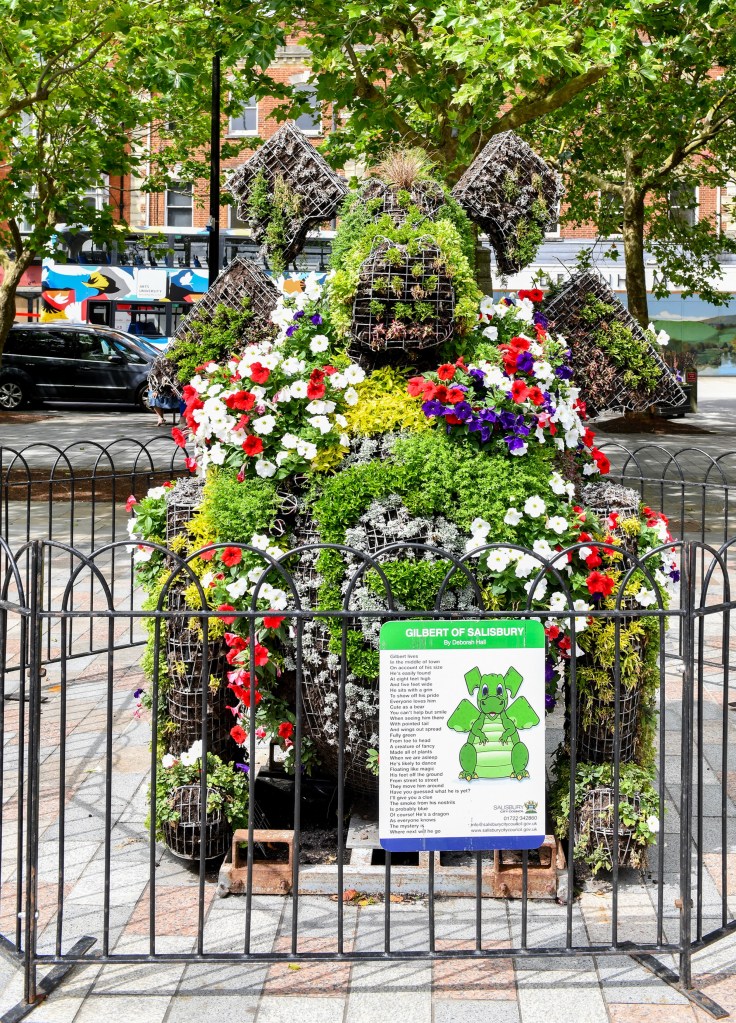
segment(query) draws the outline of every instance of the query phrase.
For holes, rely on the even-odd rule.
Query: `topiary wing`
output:
[[[521,696],[516,699],[507,709],[507,715],[519,729],[530,728],[538,724],[540,719],[525,697]]]
[[[460,703],[451,716],[448,721],[448,728],[462,732],[469,732],[472,725],[478,716],[478,709],[468,700],[464,699]]]

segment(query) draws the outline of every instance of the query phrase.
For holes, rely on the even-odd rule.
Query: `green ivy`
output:
[[[248,299],[244,298],[240,309],[229,308],[223,305],[217,307],[211,320],[202,319],[193,324],[193,329],[171,344],[166,353],[176,367],[178,380],[186,384],[195,374],[196,367],[210,361],[224,363],[232,353],[251,343],[255,343],[273,334],[273,328],[254,317]]]
[[[235,543],[250,543],[253,535],[267,533],[278,513],[279,501],[274,483],[267,479],[250,479],[246,485],[238,482],[234,471],[222,468],[210,468],[204,490],[203,501],[192,520],[192,528],[195,533],[204,529],[217,541]]]

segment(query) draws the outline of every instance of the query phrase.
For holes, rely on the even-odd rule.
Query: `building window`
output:
[[[166,226],[173,227],[193,227],[193,191],[191,183],[175,183],[166,192]]]
[[[256,98],[251,97],[244,105],[239,115],[230,117],[229,124],[229,133],[231,136],[236,135],[240,136],[245,135],[257,135],[258,131],[258,106]]]
[[[317,99],[315,86],[307,84],[299,84],[294,87],[295,91],[301,99],[308,99],[310,110],[298,116],[295,121],[296,126],[302,130],[306,135],[322,135],[322,117],[321,106]]]
[[[691,227],[698,223],[698,192],[696,187],[689,185],[684,185],[669,191],[669,204],[668,215],[670,219]]]
[[[109,176],[104,174],[100,185],[96,187],[88,188],[85,192],[82,200],[83,204],[87,206],[94,211],[101,211],[105,206],[109,204]]]
[[[560,238],[560,225],[559,221],[560,215],[560,201],[558,200],[555,207],[555,212],[546,229],[545,233],[545,237],[550,238]]]

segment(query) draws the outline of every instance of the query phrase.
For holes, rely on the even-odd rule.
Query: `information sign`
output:
[[[446,621],[393,621],[383,625],[380,636],[379,834],[381,845],[389,851],[523,849],[539,848],[545,837],[545,799],[544,672],[545,636],[541,622],[516,620]]]

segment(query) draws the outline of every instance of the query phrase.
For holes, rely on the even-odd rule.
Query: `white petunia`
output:
[[[281,466],[290,456],[290,452],[283,450],[277,453],[275,457],[277,466]]]
[[[347,386],[348,382],[343,373],[337,372],[327,377],[327,378],[332,388],[338,390],[342,390]]]
[[[359,397],[357,391],[352,387],[348,387],[344,393],[344,399],[347,405],[353,406],[358,403]]]
[[[221,465],[225,462],[227,451],[218,443],[214,443],[209,450],[209,458],[213,465]]]
[[[167,753],[162,756],[161,761],[161,766],[165,769],[169,769],[176,763],[176,759],[171,753]]]
[[[276,423],[276,419],[274,416],[269,414],[260,417],[253,420],[252,425],[255,432],[262,435],[268,435],[272,433]]]
[[[146,495],[146,498],[159,499],[165,496],[166,492],[166,488],[161,487],[150,488]]]
[[[642,585],[639,590],[634,596],[635,599],[641,606],[646,608],[655,605],[657,601],[656,593],[653,589],[649,589]]]
[[[227,592],[232,599],[238,599],[246,593],[248,589],[248,581],[246,576],[241,576],[225,587]]]
[[[565,492],[565,481],[559,472],[553,471],[550,478],[550,487],[555,495],[562,496]]]
[[[272,477],[275,474],[277,467],[274,463],[267,460],[258,460],[255,465],[255,469],[256,473],[259,477],[266,478]]]
[[[298,437],[290,433],[286,433],[282,436],[281,441],[282,447],[288,450],[292,449],[296,449],[299,439]]]
[[[341,446],[348,448],[350,445],[350,439],[348,433],[341,433],[339,437],[339,442]]]
[[[305,367],[305,362],[294,357],[289,357],[283,361],[281,368],[284,374],[288,376],[294,376],[303,371]]]
[[[315,354],[326,351],[329,346],[329,340],[326,335],[318,334],[311,339],[309,346],[311,352]]]
[[[298,380],[291,384],[290,387],[291,393],[293,398],[299,398],[299,399],[307,397],[307,383],[302,380]]]
[[[543,599],[546,594],[547,588],[547,579],[543,577],[537,581],[538,580],[530,580],[524,584],[524,588],[528,594],[534,589],[533,599]]]
[[[498,327],[490,325],[483,329],[482,334],[490,340],[495,341],[498,337]]]
[[[318,450],[316,445],[303,439],[299,439],[296,450],[298,455],[306,460],[311,461],[316,457]]]
[[[542,498],[537,495],[533,495],[524,503],[524,513],[533,518],[538,518],[546,512],[546,505]]]
[[[537,554],[546,559],[551,559],[554,553],[549,543],[546,539],[541,538],[534,541],[532,549]]]
[[[563,516],[552,516],[547,519],[546,526],[559,536],[561,536],[569,529],[569,523]]]
[[[505,548],[497,548],[489,552],[487,556],[487,566],[489,571],[495,571],[499,572],[504,570],[510,562],[509,553]]]
[[[567,607],[567,597],[560,591],[555,591],[551,596],[549,600],[549,609],[555,612],[565,610]]]
[[[365,371],[358,364],[350,364],[343,372],[343,376],[349,385],[356,385],[362,382],[365,378]]]
[[[542,566],[538,559],[529,554],[523,554],[518,560],[515,571],[516,576],[520,578],[525,578],[535,571],[539,571]]]
[[[649,815],[646,820],[646,824],[650,832],[654,834],[658,833],[660,829],[660,822],[658,817],[654,815]]]
[[[494,313],[494,301],[492,296],[488,295],[484,295],[481,299],[479,309],[481,314],[485,316],[492,317]]]
[[[512,506],[507,511],[503,520],[506,525],[517,526],[521,521],[523,517],[522,513]]]
[[[331,429],[331,424],[327,416],[321,415],[310,417],[308,421],[311,426],[320,431],[322,435],[329,433]]]
[[[335,403],[331,401],[317,400],[312,400],[306,407],[308,412],[317,415],[329,414],[333,412],[335,408]]]
[[[133,561],[137,564],[141,564],[150,561],[154,553],[153,548],[140,546],[136,548],[136,549],[133,555]]]
[[[527,443],[523,443],[511,449],[510,450],[510,455],[519,457],[524,455],[527,453],[528,447]]]
[[[490,524],[485,520],[481,518],[475,518],[471,524],[470,529],[472,534],[486,537],[490,531]]]

